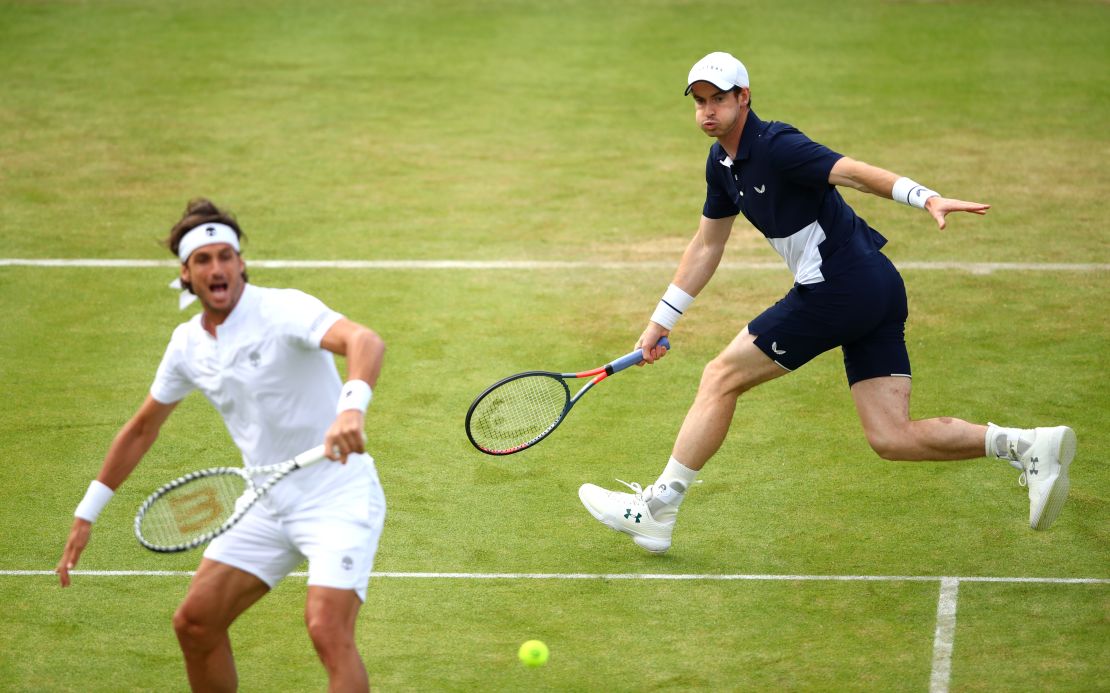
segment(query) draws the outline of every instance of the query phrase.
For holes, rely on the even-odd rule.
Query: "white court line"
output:
[[[551,269],[673,269],[677,264],[677,259],[672,261],[603,261],[464,260],[254,260],[248,258],[248,266],[264,268],[420,270],[528,270]],[[901,270],[960,271],[976,274],[990,274],[997,271],[1069,272],[1110,272],[1110,263],[987,263],[936,261],[904,261],[896,263]],[[77,267],[94,268],[133,268],[176,267],[179,263],[172,260],[110,259],[84,259],[0,258],[0,266],[21,266],[51,268]],[[786,270],[785,265],[777,262],[723,262],[719,268],[737,270]]]
[[[949,580],[968,582],[1061,584],[1110,584],[1110,578],[1008,577],[973,577],[866,575],[787,575],[765,574],[727,574],[577,573],[478,573],[456,572],[396,572],[384,571],[371,573],[371,578],[501,580],[652,580],[685,581],[697,580],[710,581],[854,581],[877,582],[942,582]],[[97,570],[72,570],[70,575],[99,576],[193,576],[193,571]],[[31,576],[54,575],[54,570],[0,570],[0,576]],[[307,577],[307,572],[292,572],[290,576]]]
[[[476,573],[454,572],[373,572],[371,578],[506,580],[612,580],[723,581],[833,581],[856,582],[940,582],[930,684],[930,693],[948,693],[956,623],[956,608],[959,582],[1066,584],[1110,584],[1110,578],[1077,578],[980,576],[956,577],[916,576],[725,574],[674,574],[628,573],[606,574],[580,573]],[[74,570],[69,573],[75,576],[155,576],[187,577],[193,575],[193,571]],[[55,572],[48,570],[0,570],[0,576],[53,576]],[[293,572],[290,576],[307,577],[307,572]]]
[[[957,578],[946,577],[941,579],[936,618],[936,625],[929,693],[948,693],[951,671],[951,662],[956,626],[956,616],[959,582]]]

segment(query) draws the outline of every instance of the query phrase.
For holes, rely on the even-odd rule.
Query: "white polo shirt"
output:
[[[155,400],[166,404],[179,401],[193,390],[200,390],[221,415],[247,467],[279,463],[322,443],[326,432],[335,418],[335,407],[342,385],[332,354],[320,347],[321,338],[342,316],[317,299],[298,290],[263,288],[247,283],[235,308],[212,336],[202,328],[200,313],[175,329],[149,392]],[[310,500],[305,497],[341,481],[342,471],[353,466],[326,462],[294,473],[274,489],[272,506],[286,506],[286,501]]]

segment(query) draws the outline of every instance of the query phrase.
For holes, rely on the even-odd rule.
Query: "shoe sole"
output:
[[[664,554],[669,548],[669,544],[661,549],[649,547],[644,545],[640,540],[657,541],[657,540],[632,533],[619,526],[615,526],[605,519],[603,513],[595,510],[588,501],[580,488],[578,493],[580,500],[589,513],[597,520],[607,527],[614,531],[630,536],[636,545],[652,554]]]
[[[1070,486],[1070,481],[1068,475],[1068,468],[1074,458],[1077,448],[1077,437],[1074,431],[1068,427],[1064,427],[1057,451],[1060,468],[1059,474],[1050,491],[1040,517],[1031,522],[1031,527],[1035,530],[1042,531],[1048,529],[1060,514],[1067,498]]]

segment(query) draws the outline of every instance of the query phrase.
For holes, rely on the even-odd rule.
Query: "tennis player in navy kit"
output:
[[[1068,492],[1068,467],[1075,454],[1076,436],[1069,427],[1022,429],[976,424],[950,417],[913,420],[909,415],[911,369],[904,338],[907,304],[903,279],[881,250],[887,240],[856,214],[836,189],[844,186],[926,210],[943,230],[949,212],[987,213],[989,205],[946,198],[907,178],[836,153],[782,122],[761,120],[751,109],[747,68],[731,54],[718,52],[707,55],[690,70],[686,92],[694,99],[696,120],[704,133],[717,139],[706,161],[707,193],[698,230],[685,252],[674,277],[638,341],[649,364],[667,353],[655,343],[672,329],[716,271],[737,214],[741,214],[766,237],[794,274],[795,285],[780,301],[749,322],[736,338],[705,368],[695,401],[684,420],[669,461],[656,483],[645,488],[629,483],[632,493],[606,490],[590,483],[580,487],[579,496],[588,511],[603,524],[630,535],[638,546],[657,554],[669,549],[678,508],[698,472],[723,443],[741,393],[792,371],[829,349],[841,347],[851,392],[868,441],[879,456],[891,460],[957,460],[996,456],[1022,471],[1020,481],[1028,486],[1031,528],[1047,529],[1059,514]]]

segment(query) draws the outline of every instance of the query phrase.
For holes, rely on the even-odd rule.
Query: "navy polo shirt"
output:
[[[715,219],[741,214],[762,233],[786,262],[799,284],[815,284],[835,275],[862,257],[877,252],[887,240],[855,213],[829,181],[830,171],[841,155],[811,140],[791,125],[774,121],[762,121],[750,110],[742,132],[735,162],[718,142],[712,146],[706,164],[707,193],[702,215]]]

